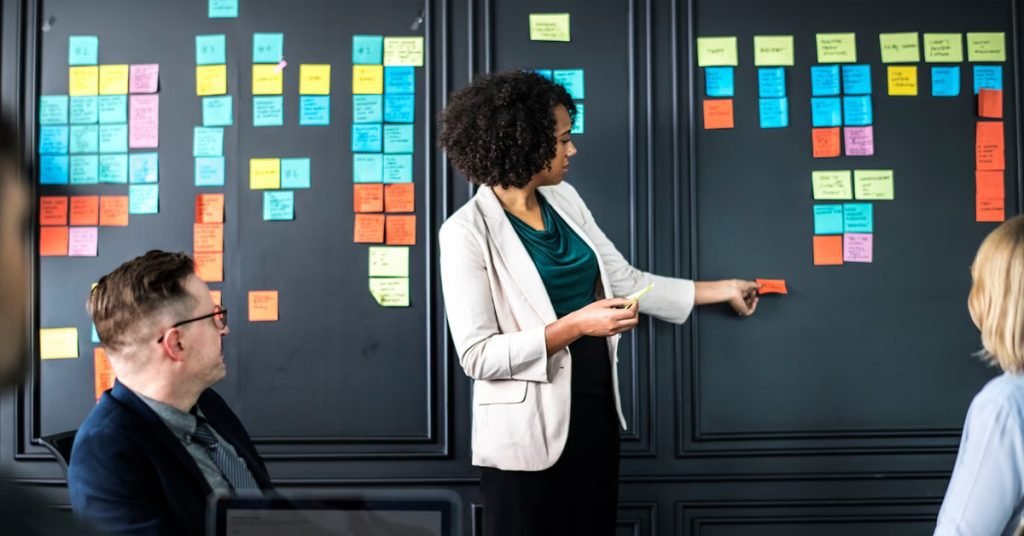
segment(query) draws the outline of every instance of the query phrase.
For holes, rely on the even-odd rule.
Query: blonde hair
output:
[[[973,284],[968,299],[968,308],[973,321],[980,331],[983,349],[980,353],[983,357],[999,365],[1005,372],[1016,373],[1024,372],[1024,215],[1010,219],[991,232],[981,244],[971,268]]]

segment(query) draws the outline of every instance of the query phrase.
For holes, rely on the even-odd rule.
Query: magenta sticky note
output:
[[[131,95],[129,103],[129,148],[157,148],[159,139],[159,95]]]
[[[159,64],[133,64],[130,66],[129,81],[129,93],[157,93],[159,84]]]
[[[873,259],[873,235],[866,233],[845,233],[843,243],[843,256],[845,262],[852,262],[871,263]]]
[[[98,246],[98,227],[70,227],[68,237],[68,256],[90,256],[94,257],[97,256]]]
[[[845,149],[846,156],[868,156],[873,155],[873,126],[865,126],[863,127],[844,127]]]

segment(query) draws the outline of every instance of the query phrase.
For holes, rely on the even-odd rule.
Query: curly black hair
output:
[[[440,147],[446,151],[452,164],[472,182],[480,185],[520,188],[528,184],[534,174],[548,167],[556,152],[554,108],[559,104],[565,107],[571,119],[575,120],[576,107],[565,88],[532,71],[523,70],[489,75],[481,75],[468,86],[452,94],[450,101],[441,118]]]

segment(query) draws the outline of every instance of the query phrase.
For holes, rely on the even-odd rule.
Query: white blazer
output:
[[[472,464],[508,470],[537,471],[551,467],[562,454],[569,427],[572,361],[568,347],[548,357],[544,327],[558,320],[539,273],[491,187],[480,187],[476,195],[442,224],[439,234],[441,277],[447,316],[454,344],[465,373],[474,379],[473,401]],[[639,301],[640,312],[678,324],[687,320],[694,303],[694,283],[688,280],[656,276],[633,268],[600,229],[574,188],[565,183],[538,189],[559,215],[595,253],[601,273],[596,298],[627,296],[655,281],[655,287]],[[621,425],[626,427],[618,391],[616,352],[620,335],[607,337],[616,407]]]

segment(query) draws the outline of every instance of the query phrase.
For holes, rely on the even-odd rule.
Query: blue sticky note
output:
[[[127,152],[128,148],[128,126],[125,124],[101,124],[99,128],[99,151],[102,153],[120,153]]]
[[[199,157],[195,158],[194,177],[195,186],[199,187],[210,186],[223,186],[225,181],[225,160],[223,156],[217,156],[215,157]]]
[[[69,120],[71,124],[94,124],[98,122],[99,118],[98,105],[99,101],[99,97],[95,96],[72,96],[69,100]],[[125,120],[120,122],[126,122],[126,118]]]
[[[860,64],[856,65],[846,65],[842,66],[842,85],[844,94],[855,95],[868,95],[872,93],[871,86],[871,77],[870,66],[866,64]]]
[[[95,344],[99,344],[101,342],[99,338],[99,336],[94,323],[92,324],[91,333],[91,342]]]
[[[353,123],[378,123],[383,122],[383,95],[353,95]]]
[[[870,203],[847,203],[843,205],[843,226],[844,232],[853,233],[873,233],[873,205]]]
[[[134,184],[129,186],[129,214],[157,214],[159,211],[159,184]]]
[[[380,152],[382,148],[382,126],[379,124],[353,124],[352,129],[352,152]]]
[[[209,0],[208,7],[208,18],[238,18],[238,0]]]
[[[862,126],[871,125],[873,120],[872,113],[872,105],[870,96],[865,95],[861,96],[843,96],[843,121],[845,126]]]
[[[289,189],[310,188],[310,158],[282,158],[280,161],[281,188]]]
[[[385,125],[383,129],[383,147],[385,153],[412,153],[414,150],[414,126],[410,124],[406,125]]]
[[[763,98],[777,98],[786,96],[785,83],[785,71],[783,67],[763,67],[758,69],[758,78],[759,96]]]
[[[584,133],[585,114],[584,109],[584,103],[574,103],[576,108],[576,114],[573,118],[573,124],[570,131],[570,134],[580,134]]]
[[[107,95],[98,97],[98,121],[101,123],[127,123],[128,119],[127,112],[127,96],[123,95]]]
[[[533,72],[549,80],[553,80],[553,71],[549,69],[538,69]]]
[[[294,192],[290,191],[264,191],[263,219],[267,221],[294,220]]]
[[[779,98],[759,98],[759,108],[760,124],[761,128],[781,128],[788,127],[788,102],[786,97]]]
[[[283,96],[255,96],[253,99],[253,126],[283,126]]]
[[[414,111],[415,103],[415,95],[387,94],[384,98],[384,121],[390,123],[413,123],[415,115]]]
[[[300,125],[307,126],[326,126],[330,124],[330,96],[300,96]]]
[[[40,126],[39,150],[39,154],[67,154],[69,151],[69,126],[50,125],[50,126]]]
[[[68,62],[68,66],[89,65],[96,65],[98,62],[98,53],[99,41],[97,36],[73,35],[69,37]]]
[[[840,94],[840,78],[838,65],[817,65],[811,66],[812,96],[836,96]]]
[[[408,66],[384,66],[384,92],[387,94],[415,94],[415,72],[414,67]]]
[[[145,153],[133,153],[129,155],[129,183],[155,183],[159,181],[158,162],[158,153],[154,152],[149,152]]]
[[[194,127],[193,156],[223,156],[223,128],[215,127]]]
[[[383,182],[388,183],[401,183],[413,181],[413,155],[409,154],[385,154],[383,160]]]
[[[931,70],[932,78],[932,95],[946,97],[958,96],[960,92],[960,66],[932,66]]]
[[[196,65],[215,65],[226,64],[226,36],[223,34],[209,34],[207,35],[197,35],[195,39],[196,53]]]
[[[376,182],[382,182],[383,176],[383,155],[379,153],[372,153],[370,154],[353,154],[353,181],[357,183]]]
[[[253,63],[279,63],[283,58],[283,46],[284,38],[282,33],[253,33]]]
[[[842,119],[840,99],[837,97],[812,97],[812,127],[828,127],[841,126]]]
[[[826,205],[814,205],[813,209],[814,217],[814,234],[842,234],[844,226],[843,215],[843,206],[836,204],[830,204]]]
[[[223,96],[208,96],[202,98],[202,108],[203,126],[229,126],[233,124],[233,104],[231,95],[225,95]]]
[[[352,60],[353,64],[383,64],[383,35],[354,35],[352,41],[353,45]]]
[[[104,183],[128,183],[128,161],[127,154],[101,154],[99,157],[99,182]]]
[[[98,138],[99,134],[99,127],[96,125],[72,125],[70,128],[70,153],[74,154],[89,153],[94,153],[98,152],[99,148]]]
[[[1002,90],[1002,67],[991,65],[973,65],[974,81],[974,93],[978,95],[979,89],[987,89]]]
[[[734,69],[730,66],[721,66],[719,67],[709,67],[705,68],[706,95],[710,97],[730,97],[734,96]]]
[[[563,85],[572,99],[585,99],[584,72],[582,69],[573,69],[571,70],[553,70],[552,75],[552,80],[557,84]]]
[[[68,184],[69,172],[69,157],[66,155],[42,155],[39,159],[39,170],[40,184]]]
[[[70,157],[70,184],[75,185],[94,184],[98,184],[99,180],[99,159],[98,155],[75,155]]]
[[[39,112],[39,125],[59,125],[68,123],[68,95],[47,95],[40,97]]]

